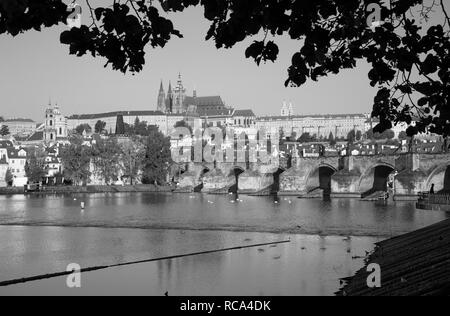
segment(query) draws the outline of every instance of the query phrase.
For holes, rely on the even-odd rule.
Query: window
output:
[[[53,126],[53,122],[54,121],[50,120],[49,125],[52,126]]]

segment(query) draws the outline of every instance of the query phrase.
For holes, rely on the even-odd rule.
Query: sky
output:
[[[59,34],[68,26],[61,25],[41,32],[31,31],[13,38],[9,35],[0,35],[0,116],[7,118],[25,117],[43,122],[44,112],[50,101],[58,104],[65,115],[95,113],[124,110],[156,110],[159,86],[162,79],[166,90],[170,79],[174,85],[180,72],[189,96],[196,87],[198,96],[220,95],[227,105],[239,109],[252,109],[256,115],[279,115],[284,100],[293,103],[295,114],[370,113],[376,91],[370,87],[367,75],[370,67],[362,61],[356,69],[344,71],[316,82],[311,82],[299,88],[286,88],[284,84],[293,52],[300,50],[300,43],[286,38],[274,38],[280,48],[280,54],[277,62],[264,64],[258,67],[253,60],[245,58],[245,50],[251,42],[262,38],[256,37],[227,50],[217,50],[213,41],[204,41],[209,24],[204,18],[201,8],[190,8],[186,12],[168,15],[183,34],[183,39],[173,38],[164,49],[147,48],[146,57],[147,61],[143,71],[135,75],[123,74],[108,67],[104,69],[105,59],[88,56],[80,57],[69,55],[69,47],[59,43]]]

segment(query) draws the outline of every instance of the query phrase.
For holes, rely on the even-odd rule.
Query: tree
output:
[[[91,150],[89,147],[81,145],[81,142],[75,141],[68,145],[62,148],[61,153],[61,157],[62,163],[64,167],[64,177],[70,180],[73,184],[78,185],[87,185],[91,174],[90,168],[91,158]]]
[[[355,130],[351,130],[348,134],[347,137],[347,141],[350,143],[354,143],[356,140],[356,134]]]
[[[165,183],[168,170],[170,164],[172,160],[171,159],[170,140],[157,130],[152,129],[149,136],[146,141],[145,146],[145,155],[143,163],[143,177],[142,182],[146,184],[152,184],[156,183],[161,184]]]
[[[3,122],[4,122],[4,120],[3,116],[0,116],[0,123]]]
[[[127,133],[127,132],[125,128],[125,124],[124,122],[123,115],[119,115],[117,116],[116,127],[116,135],[123,135]]]
[[[391,130],[385,130],[383,133],[375,132],[373,128],[366,133],[366,137],[369,139],[379,140],[388,139],[386,140],[391,140],[395,138],[395,132]]]
[[[408,138],[408,136],[406,132],[405,131],[401,131],[403,132],[400,132],[398,138],[400,141],[407,140]]]
[[[389,140],[393,140],[395,137],[395,132],[390,129],[388,130],[387,130],[382,133],[383,137],[384,138]]]
[[[93,132],[92,131],[92,129],[90,125],[88,124],[82,124],[78,126],[77,126],[75,130],[77,134],[82,135],[83,135],[84,132],[89,133]]]
[[[95,126],[95,133],[100,134],[104,132],[106,127],[106,122],[100,120],[98,121],[97,122]]]
[[[330,146],[334,146],[338,143],[337,142],[332,132],[331,131],[328,138],[330,145]]]
[[[106,184],[110,184],[113,182],[118,180],[120,173],[123,168],[120,155],[122,153],[116,139],[112,138],[105,140],[99,140],[92,146],[91,153],[91,161],[94,167],[94,173],[100,178],[104,180]]]
[[[126,142],[121,144],[122,157],[125,176],[128,176],[130,180],[130,184],[132,185],[134,184],[134,180],[138,178],[138,176],[142,169],[144,160],[146,153],[146,148],[141,139],[137,137],[130,139]]]
[[[283,128],[280,128],[279,131],[279,144],[282,145],[285,143],[286,139],[285,133]]]
[[[13,184],[14,177],[10,169],[11,168],[8,168],[5,174],[5,179],[4,179],[7,185],[8,186],[12,186]]]
[[[291,134],[290,138],[289,136],[290,141],[296,141],[298,137],[297,132],[293,131]]]
[[[147,122],[142,122],[137,118],[136,118],[134,126],[134,130],[133,135],[146,136],[150,135],[149,134]]]
[[[7,125],[3,125],[0,129],[0,135],[2,136],[6,136],[10,134],[9,127]]]
[[[246,49],[245,56],[254,59],[258,65],[262,62],[275,61],[280,53],[276,37],[287,36],[299,43],[300,49],[293,56],[285,86],[303,86],[309,80],[315,81],[330,74],[338,74],[341,70],[355,68],[359,60],[367,61],[371,66],[368,76],[371,85],[379,89],[374,99],[373,116],[380,119],[376,133],[392,128],[392,122],[405,122],[409,125],[414,118],[418,119],[416,126],[408,128],[408,136],[427,131],[446,136],[450,135],[449,84],[450,80],[449,41],[450,16],[443,1],[404,0],[390,1],[379,0],[313,1],[294,0],[288,1],[256,0],[252,1],[228,0],[202,1],[198,0],[140,1],[117,2],[111,0],[94,7],[87,1],[92,20],[78,28],[63,31],[60,37],[61,43],[68,45],[70,54],[81,56],[88,54],[104,57],[114,70],[137,72],[141,71],[145,62],[145,46],[164,47],[172,37],[183,37],[167,17],[167,13],[183,11],[190,6],[203,6],[205,19],[211,23],[205,39],[214,41],[217,48],[230,48],[249,38],[261,35],[261,40],[256,40]],[[40,30],[66,21],[68,7],[62,0],[31,0],[13,1],[0,1],[0,33],[7,33],[15,36],[30,29]],[[432,17],[439,19],[437,23],[426,23]]]
[[[182,120],[183,121],[178,121],[174,126],[174,128],[188,128],[192,135],[192,127],[188,125],[188,123],[186,121]],[[225,133],[224,134],[225,136]]]
[[[356,133],[356,140],[358,141],[362,140],[363,136],[362,131],[358,130]]]
[[[312,137],[309,132],[308,134],[307,132],[305,133],[303,133],[298,140],[298,142],[302,143],[306,143],[313,142],[317,140],[314,134]]]
[[[33,149],[29,151],[29,158],[26,163],[25,168],[26,175],[30,183],[36,183],[41,182],[46,175],[45,166],[45,158],[46,156],[44,148],[36,148],[38,149]]]

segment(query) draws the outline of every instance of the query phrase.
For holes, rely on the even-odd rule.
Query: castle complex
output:
[[[238,110],[226,105],[220,96],[198,96],[196,89],[189,96],[184,85],[180,73],[175,87],[169,82],[167,91],[165,91],[162,80],[159,89],[156,106],[153,102],[153,109],[141,111],[131,111],[127,110],[104,113],[80,114],[66,117],[62,114],[58,105],[49,105],[45,113],[45,123],[37,127],[31,127],[29,142],[42,140],[47,143],[51,143],[67,139],[68,135],[81,125],[89,125],[93,131],[97,121],[105,122],[104,130],[110,134],[115,134],[119,116],[125,124],[132,125],[137,119],[150,125],[157,126],[161,132],[167,136],[171,134],[177,122],[184,121],[190,126],[242,128],[281,132],[288,138],[295,134],[297,138],[306,133],[319,139],[338,138],[346,138],[351,131],[364,133],[372,129],[376,122],[370,119],[370,114],[345,114],[301,115],[295,114],[293,102],[283,102],[280,115],[257,117],[252,110]],[[396,136],[407,128],[403,125],[392,128]],[[17,135],[22,129],[14,128],[10,131]],[[3,123],[7,125],[8,121]]]

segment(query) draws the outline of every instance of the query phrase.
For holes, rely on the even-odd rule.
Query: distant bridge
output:
[[[319,189],[332,196],[362,197],[378,191],[388,191],[388,181],[390,177],[394,180],[391,190],[397,199],[415,197],[421,192],[428,191],[433,183],[436,191],[450,191],[450,154],[412,154],[408,153],[392,155],[328,157],[310,158],[293,158],[289,164],[284,160],[280,165],[253,163],[186,163],[186,172],[179,178],[179,189],[187,191],[200,191],[210,193],[224,193],[236,191],[245,194],[252,194],[276,192],[281,195],[306,195]]]

